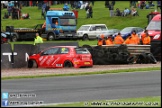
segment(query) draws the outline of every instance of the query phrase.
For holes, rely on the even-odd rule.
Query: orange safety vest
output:
[[[137,44],[137,42],[135,38],[133,37],[130,38],[129,36],[125,41],[124,44]]]
[[[112,45],[113,43],[113,41],[109,39],[106,40],[106,45]]]
[[[141,37],[142,43],[145,37],[146,37],[146,33],[143,33],[141,36]]]
[[[134,40],[135,38],[136,44],[138,44],[140,43],[140,39],[137,34],[133,34],[131,35]]]
[[[114,40],[114,43],[117,44],[123,44],[124,40],[120,35],[117,35]]]
[[[103,44],[103,40],[98,40],[98,46],[102,46]]]
[[[146,36],[143,41],[144,46],[145,45],[150,44],[151,40],[150,36]]]

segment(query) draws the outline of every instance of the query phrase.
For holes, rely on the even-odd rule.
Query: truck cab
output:
[[[61,39],[66,38],[66,39],[69,38],[77,38],[76,33],[76,18],[74,13],[72,12],[74,11],[62,11],[55,10],[51,11],[48,11],[46,15],[46,23],[45,32],[41,34],[41,37],[46,39],[49,40]]]

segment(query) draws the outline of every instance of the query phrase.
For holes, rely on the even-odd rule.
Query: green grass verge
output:
[[[148,97],[132,98],[121,99],[113,100],[97,100],[93,101],[77,102],[65,104],[51,105],[46,105],[41,107],[160,107],[161,105],[161,96],[156,96],[154,97]]]
[[[17,79],[28,78],[35,78],[50,77],[65,76],[72,76],[85,75],[100,74],[116,73],[125,72],[133,72],[137,71],[138,72],[142,72],[154,70],[161,70],[161,67],[150,67],[148,68],[140,68],[126,69],[112,70],[103,71],[99,72],[100,71],[96,72],[86,72],[76,73],[62,74],[51,74],[41,75],[27,76],[19,76],[5,77],[1,78],[1,80]]]

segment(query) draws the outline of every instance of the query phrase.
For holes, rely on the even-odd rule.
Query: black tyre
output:
[[[14,35],[12,37],[12,42],[16,42],[17,41],[17,37],[18,36]]]
[[[98,50],[97,55],[99,57],[103,57],[104,55],[104,50],[102,49],[100,50]]]
[[[150,61],[151,63],[156,64],[157,62],[157,61],[153,55],[152,54],[148,54],[147,57]]]
[[[83,41],[88,40],[89,40],[88,35],[84,34],[86,35],[83,35],[82,39]]]
[[[127,58],[128,60],[129,54],[126,52],[119,52],[118,61],[121,63],[127,63]]]
[[[69,61],[65,61],[63,66],[64,68],[68,68],[73,67],[73,64]]]
[[[50,33],[48,36],[47,40],[51,41],[55,39],[55,37],[53,33]]]
[[[148,61],[146,53],[143,53],[139,55],[137,60],[136,63],[143,64],[149,63],[148,62]]]
[[[133,63],[135,61],[136,57],[134,54],[133,56],[129,56],[127,60],[127,63]]]
[[[32,68],[34,63],[33,64],[33,60],[29,60],[28,63],[28,68]]]

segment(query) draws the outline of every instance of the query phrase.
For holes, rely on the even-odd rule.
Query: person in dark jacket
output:
[[[93,16],[93,10],[91,4],[89,7],[89,18],[92,18]]]

